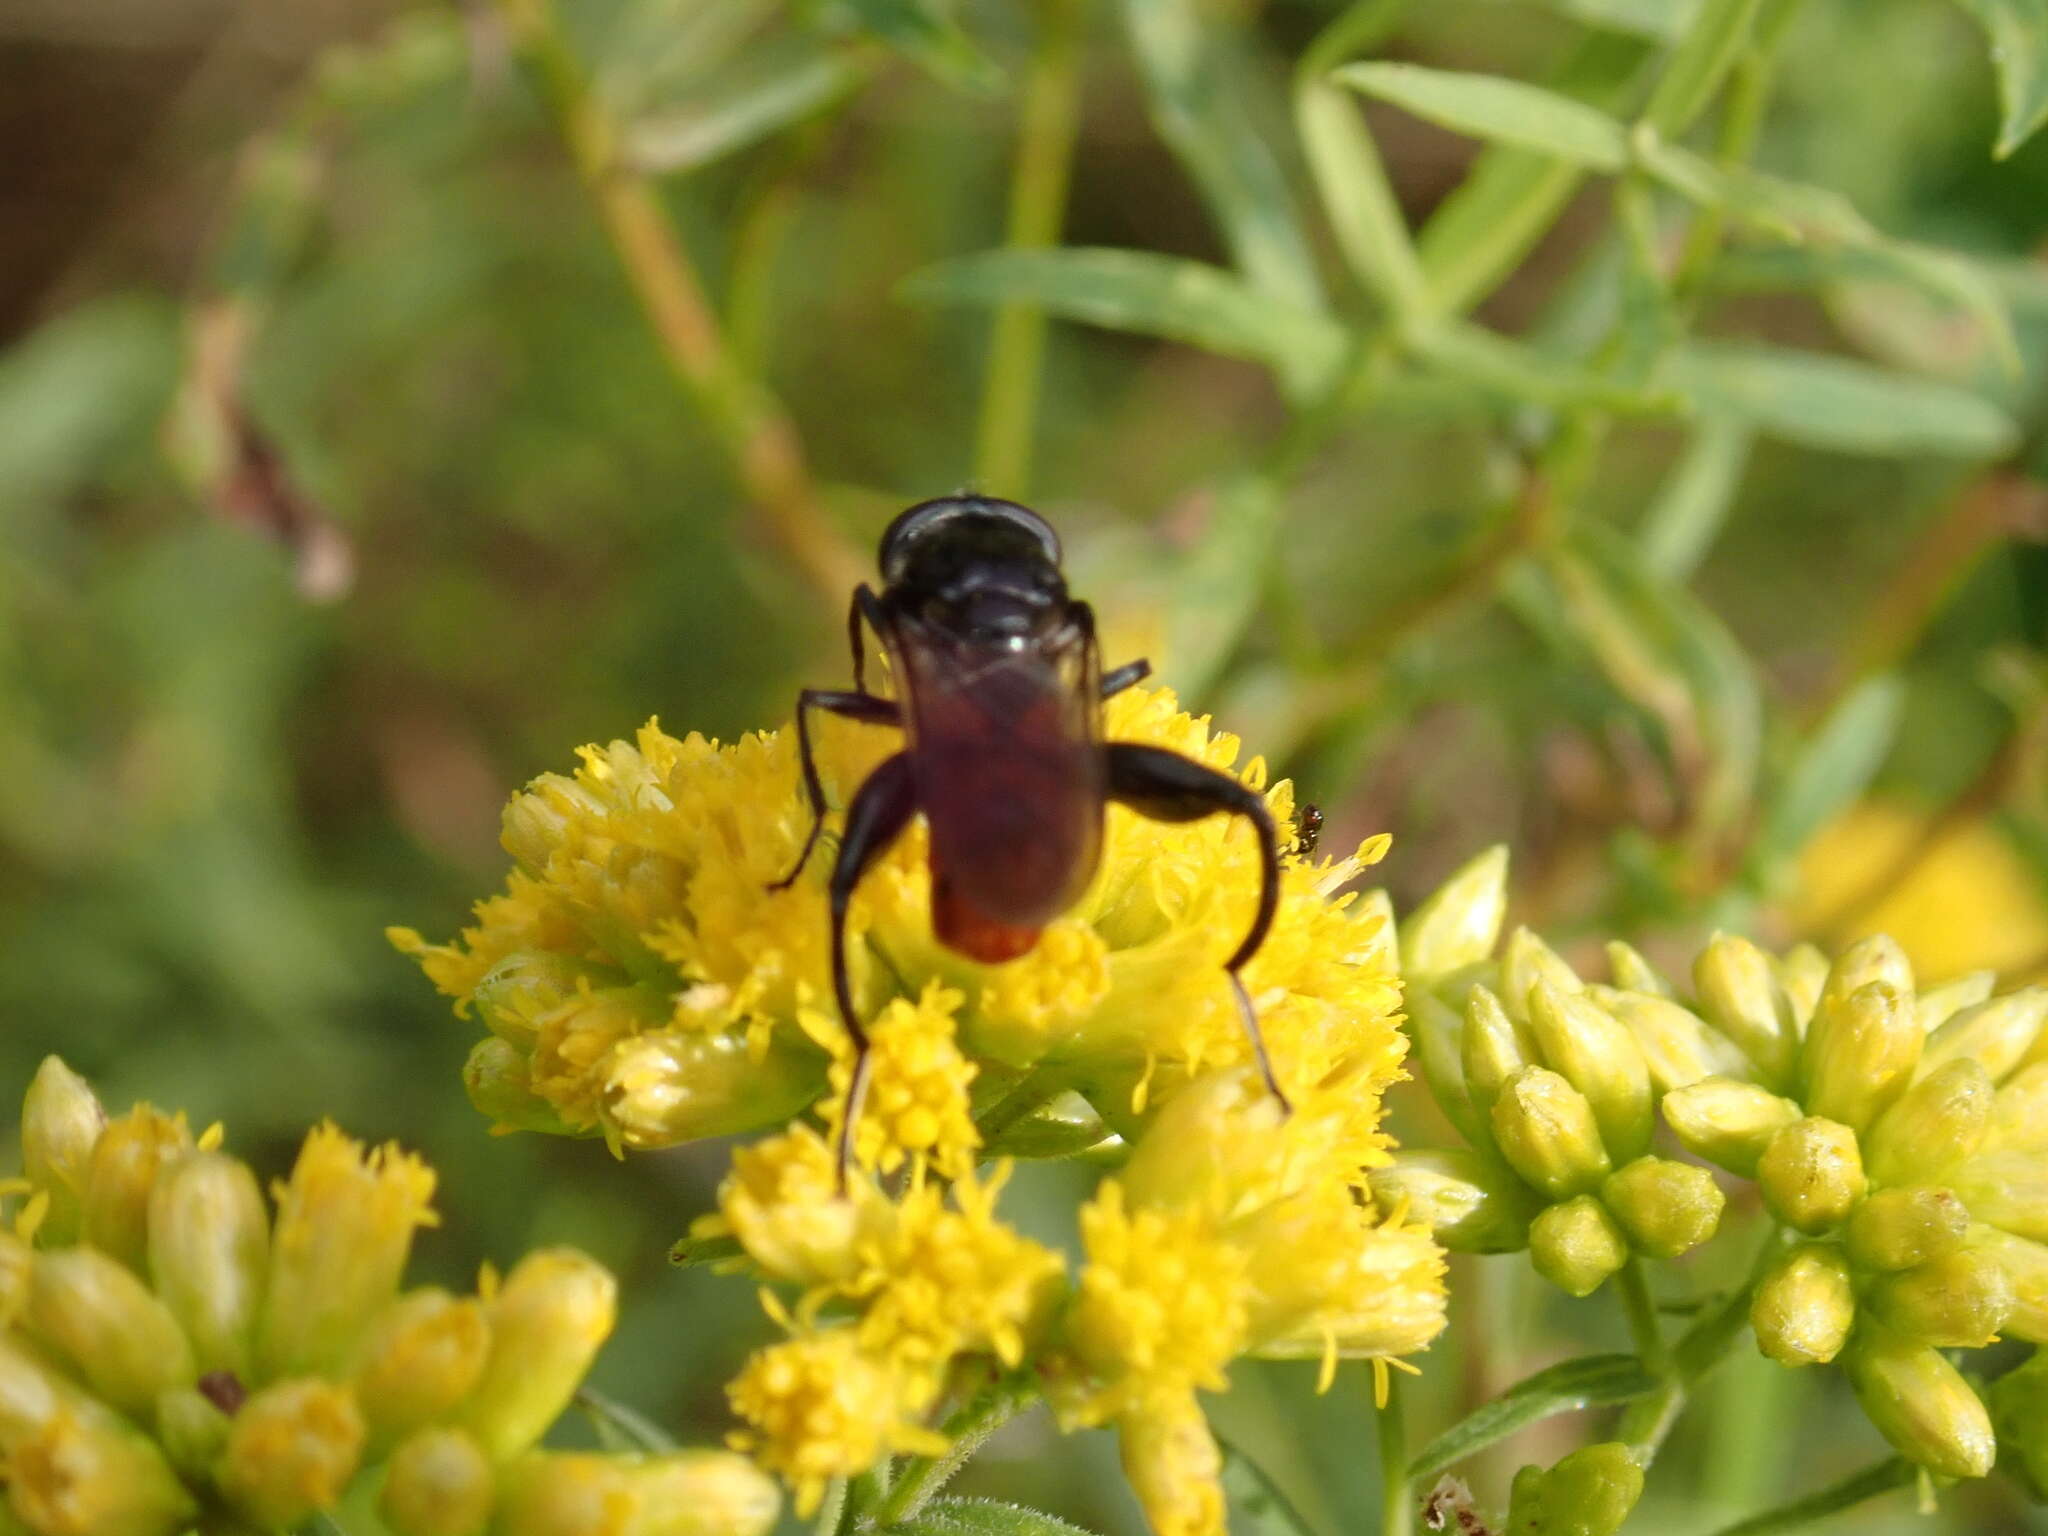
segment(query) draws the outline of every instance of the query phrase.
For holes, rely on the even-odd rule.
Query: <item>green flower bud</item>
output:
[[[1667,1093],[1661,1104],[1664,1118],[1682,1145],[1693,1154],[1744,1177],[1754,1178],[1763,1151],[1777,1132],[1801,1118],[1800,1106],[1755,1084],[1729,1077],[1712,1077]]]
[[[519,951],[503,959],[486,974],[469,997],[477,1017],[493,1035],[525,1054],[530,1053],[538,1038],[540,1019],[575,993],[586,970],[568,957],[545,951]]]
[[[773,1482],[744,1457],[725,1451],[691,1450],[649,1458],[636,1464],[632,1478],[641,1497],[643,1514],[632,1536],[762,1536],[775,1524],[780,1510],[780,1497]]]
[[[482,1304],[473,1299],[458,1299],[437,1288],[421,1288],[399,1297],[371,1325],[366,1335],[354,1379],[355,1396],[374,1440],[385,1443],[446,1414],[469,1395],[481,1377],[492,1344]]]
[[[2048,1242],[2048,1159],[2034,1152],[2006,1150],[1981,1156],[1955,1170],[1949,1181],[1977,1219],[2021,1237]]]
[[[251,1395],[233,1417],[228,1441],[216,1471],[216,1481],[231,1503],[250,1520],[265,1527],[287,1528],[336,1503],[347,1489],[360,1463],[365,1440],[363,1420],[347,1388],[317,1377],[276,1382]]]
[[[1929,1037],[1922,1059],[1922,1075],[1929,1073],[1951,1061],[1966,1058],[1976,1060],[1996,1083],[2027,1061],[2048,1020],[2048,988],[2034,986],[1961,1009]]]
[[[730,1135],[789,1119],[821,1095],[826,1086],[827,1060],[815,1050],[794,1048],[777,1039],[758,1059],[751,1052],[744,1035],[667,1028],[639,1035],[616,1046],[603,1088],[602,1115],[628,1147],[657,1148],[706,1137]]]
[[[1415,1049],[1415,1060],[1431,1096],[1463,1138],[1477,1146],[1488,1141],[1485,1116],[1474,1108],[1460,1065],[1462,1022],[1461,1014],[1427,988],[1410,988],[1406,1001],[1409,1018],[1409,1033]]]
[[[32,1251],[27,1244],[13,1234],[0,1229],[0,1333],[12,1326],[26,1311],[30,1294],[33,1263]]]
[[[1995,1103],[1992,1082],[1978,1062],[1965,1058],[1951,1061],[1918,1081],[1881,1116],[1866,1138],[1871,1176],[1879,1184],[1899,1184],[1941,1177],[1949,1169],[1974,1155],[1985,1141]]]
[[[1938,1475],[1959,1478],[1985,1476],[1995,1462],[1996,1446],[1987,1410],[1965,1379],[1936,1347],[1904,1339],[1879,1325],[1860,1327],[1843,1356],[1849,1379],[1868,1418],[1901,1454]]]
[[[1418,907],[1398,932],[1403,969],[1412,986],[1466,965],[1486,959],[1493,951],[1505,913],[1508,854],[1505,845],[1496,845],[1466,863]]]
[[[102,1405],[89,1399],[56,1409],[35,1433],[8,1444],[7,1493],[15,1514],[40,1536],[169,1536],[188,1527],[199,1511],[156,1445]]]
[[[114,1406],[134,1416],[146,1416],[161,1391],[192,1384],[197,1373],[190,1345],[172,1313],[131,1271],[94,1248],[80,1247],[39,1252],[34,1261],[27,1321],[34,1332],[67,1357],[94,1392]]]
[[[215,1151],[190,1155],[159,1177],[149,1208],[149,1266],[155,1289],[190,1338],[199,1371],[229,1370],[245,1381],[251,1377],[255,1327],[262,1303],[269,1256],[269,1221],[257,1180],[245,1164]]]
[[[1518,927],[1509,936],[1501,955],[1499,990],[1501,998],[1510,1015],[1522,1021],[1529,1021],[1530,993],[1539,981],[1546,981],[1559,993],[1577,994],[1584,984],[1571,967],[1528,927]]]
[[[1483,985],[1473,985],[1467,993],[1461,1042],[1462,1074],[1476,1112],[1489,1116],[1507,1078],[1515,1071],[1540,1060],[1535,1040],[1528,1030],[1512,1021],[1494,991]]]
[[[1830,969],[1818,1006],[1825,1009],[1831,1000],[1838,1005],[1868,985],[1883,984],[1903,999],[1916,996],[1916,984],[1911,965],[1902,948],[1887,934],[1873,934],[1853,943],[1839,955]]]
[[[1534,1188],[1555,1200],[1595,1188],[1610,1170],[1610,1161],[1600,1138],[1598,1122],[1591,1105],[1564,1077],[1544,1067],[1524,1067],[1510,1076],[1492,1110],[1491,1120],[1496,1142],[1512,1167]]]
[[[461,1072],[465,1091],[472,1105],[496,1125],[505,1129],[568,1136],[579,1134],[549,1101],[535,1093],[531,1086],[531,1056],[497,1035],[488,1035],[475,1042]]]
[[[492,1344],[482,1377],[462,1410],[461,1421],[494,1460],[502,1462],[535,1443],[569,1401],[616,1318],[616,1284],[611,1274],[589,1257],[566,1247],[531,1252],[513,1269],[486,1304]]]
[[[196,1388],[179,1388],[160,1394],[155,1409],[156,1436],[172,1465],[191,1482],[205,1483],[226,1445],[231,1428],[231,1417]]]
[[[478,1536],[489,1517],[497,1483],[488,1459],[472,1439],[460,1430],[433,1426],[415,1432],[399,1446],[391,1458],[380,1497],[379,1510],[396,1536]]]
[[[1478,1150],[1397,1151],[1389,1164],[1370,1171],[1370,1191],[1383,1217],[1405,1207],[1410,1219],[1428,1225],[1437,1241],[1453,1251],[1481,1253],[1515,1252],[1527,1246],[1530,1222],[1541,1207],[1524,1184],[1496,1160]]]
[[[1674,989],[1668,980],[1637,950],[1623,941],[1611,940],[1605,946],[1614,988],[1656,998],[1671,999],[1674,995]]]
[[[2007,1335],[2036,1343],[2048,1343],[2048,1246],[1980,1225],[1971,1228],[1967,1240],[1972,1249],[1981,1249],[2001,1263],[2013,1285],[2013,1306],[2003,1328]]]
[[[1616,1170],[1602,1185],[1601,1198],[1623,1227],[1636,1251],[1653,1258],[1673,1259],[1706,1241],[1716,1230],[1726,1203],[1724,1194],[1709,1172],[1695,1165],[1645,1155]]]
[[[1509,1536],[1610,1536],[1621,1527],[1641,1495],[1645,1475],[1624,1444],[1603,1442],[1572,1452],[1546,1471],[1530,1465],[1519,1470],[1513,1480],[1508,1525]]]
[[[1791,1001],[1774,973],[1770,958],[1750,941],[1733,935],[1716,934],[1695,960],[1694,977],[1702,1009],[1708,1020],[1745,1053],[1766,1085],[1776,1089],[1790,1086],[1797,1057],[1798,1037]]]
[[[1710,1077],[1737,1077],[1744,1073],[1748,1064],[1738,1049],[1688,1009],[1664,997],[1632,991],[1612,991],[1601,999],[1608,1012],[1627,1029],[1644,1057],[1653,1086],[1660,1095],[1692,1085]]]
[[[1924,1043],[1908,994],[1898,994],[1877,982],[1843,999],[1825,995],[1804,1040],[1801,1062],[1805,1104],[1809,1111],[1862,1131],[1909,1086]]]
[[[1855,1318],[1855,1297],[1848,1265],[1840,1249],[1833,1244],[1805,1243],[1788,1250],[1773,1263],[1760,1280],[1751,1303],[1750,1319],[1761,1353],[1782,1366],[1794,1367],[1831,1362],[1844,1346]]]
[[[1863,1197],[1867,1187],[1855,1133],[1846,1126],[1820,1117],[1807,1117],[1781,1129],[1771,1139],[1758,1163],[1757,1178],[1767,1204],[1783,1222],[1811,1236],[1836,1227]]]
[[[2013,1282],[1995,1254],[1981,1247],[1961,1248],[1914,1268],[1882,1277],[1870,1291],[1870,1303],[1877,1316],[1902,1336],[1944,1348],[1981,1348],[1994,1340],[2016,1304]]]
[[[1923,1031],[1930,1035],[1962,1009],[1976,1006],[1990,998],[1995,988],[1997,974],[1989,969],[1967,973],[1936,986],[1922,989],[1917,999],[1915,1011]]]
[[[88,1169],[84,1203],[83,1239],[141,1273],[147,1261],[149,1201],[160,1172],[192,1150],[192,1139],[182,1115],[168,1116],[144,1103],[110,1121],[94,1147]]]
[[[1530,1259],[1537,1272],[1571,1296],[1584,1297],[1593,1291],[1627,1262],[1629,1251],[1625,1235],[1605,1206],[1591,1195],[1582,1195],[1547,1207],[1530,1226]]]
[[[1812,943],[1800,943],[1774,962],[1773,972],[1790,1003],[1796,1030],[1803,1034],[1815,1012],[1831,968],[1827,956]]]
[[[1615,1161],[1625,1161],[1648,1151],[1653,1127],[1649,1071],[1631,1033],[1596,1003],[1578,992],[1562,992],[1547,978],[1539,977],[1528,991],[1529,1023],[1551,1066],[1584,1095],[1593,1108],[1606,1147]]]
[[[21,1127],[24,1172],[28,1179],[51,1197],[42,1230],[46,1243],[61,1244],[75,1241],[81,1229],[84,1191],[91,1153],[106,1124],[105,1111],[87,1083],[54,1054],[44,1058],[24,1097]]]
[[[1959,1197],[1948,1188],[1920,1185],[1877,1189],[1851,1215],[1843,1233],[1850,1255],[1861,1267],[1886,1272],[1910,1269],[1961,1248],[1969,1227],[1969,1212]]]
[[[1991,1385],[1988,1395],[2001,1455],[2037,1502],[2048,1502],[2048,1354],[2037,1350],[2032,1358]]]
[[[2016,1149],[2040,1150],[2048,1147],[2048,1061],[2023,1067],[1996,1090],[1986,1146],[1990,1150]]]
[[[61,1409],[75,1413],[108,1412],[104,1407],[74,1383],[62,1368],[18,1333],[0,1332],[0,1450],[41,1431]]]

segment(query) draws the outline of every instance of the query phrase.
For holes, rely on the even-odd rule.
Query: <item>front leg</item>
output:
[[[1129,743],[1106,744],[1108,797],[1157,822],[1186,822],[1222,812],[1246,818],[1259,834],[1262,874],[1258,906],[1249,931],[1225,965],[1258,1066],[1267,1087],[1285,1110],[1290,1103],[1277,1081],[1250,998],[1239,973],[1259,949],[1271,927],[1278,901],[1280,868],[1276,825],[1263,797],[1233,777],[1169,750]]]
[[[805,689],[800,692],[795,714],[802,776],[812,814],[812,824],[796,864],[786,876],[768,886],[771,891],[785,890],[800,876],[821,834],[825,812],[824,794],[815,762],[809,728],[810,710],[822,709],[865,723],[900,726],[900,714],[895,702],[860,692]]]

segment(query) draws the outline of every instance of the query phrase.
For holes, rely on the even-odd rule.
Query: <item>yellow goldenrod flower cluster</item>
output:
[[[190,1529],[288,1529],[339,1503],[359,1477],[381,1467],[380,1513],[396,1536],[478,1536],[487,1529],[519,1536],[761,1536],[775,1521],[775,1488],[742,1458],[719,1450],[643,1456],[564,1455],[535,1448],[577,1388],[614,1319],[614,1280],[599,1264],[569,1248],[538,1251],[467,1298],[434,1287],[400,1290],[414,1231],[432,1223],[433,1172],[393,1145],[371,1151],[327,1124],[309,1134],[289,1177],[274,1186],[274,1216],[250,1167],[222,1151],[218,1127],[193,1137],[184,1118],[143,1105],[110,1119],[88,1085],[52,1056],[27,1091],[22,1118],[23,1177],[3,1187],[19,1203],[11,1230],[0,1235],[0,1510],[36,1536],[168,1536]]]
[[[1431,1208],[1447,1245],[1512,1250],[1526,1237],[1538,1268],[1576,1292],[1622,1261],[1624,1245],[1661,1257],[1683,1246],[1646,1244],[1631,1193],[1616,1187],[1639,1162],[1609,1171],[1618,1133],[1647,1148],[1651,1104],[1684,1150],[1754,1185],[1789,1240],[1760,1273],[1749,1315],[1761,1351],[1788,1367],[1841,1360],[1869,1418],[1902,1453],[1942,1476],[1984,1476],[1996,1454],[1991,1414],[1944,1350],[1985,1346],[2001,1335],[2048,1342],[2048,989],[2029,987],[1994,997],[1994,975],[1980,971],[1922,990],[1903,951],[1882,935],[1856,942],[1832,962],[1809,945],[1775,956],[1740,938],[1717,934],[1696,957],[1688,998],[1625,945],[1610,945],[1611,983],[1583,983],[1533,937],[1518,933],[1491,959],[1504,862],[1496,852],[1467,867],[1416,914],[1409,950],[1430,955],[1432,1010],[1410,988],[1427,1075],[1444,1108],[1484,1152],[1408,1155],[1373,1177],[1378,1195]],[[1697,1239],[1711,1232],[1722,1198],[1700,1166],[1672,1163],[1683,1172],[1659,1183],[1656,1220]],[[1571,996],[1585,1036],[1602,1040],[1599,1062],[1556,1063],[1561,1085],[1527,1062],[1536,1049],[1557,1055],[1559,999]],[[1599,1199],[1614,1230],[1592,1217],[1543,1241],[1563,1202],[1522,1224],[1528,1190],[1555,1201]],[[1503,1107],[1516,1092],[1534,1109]],[[1524,1014],[1499,1022],[1518,997]]]
[[[1366,1171],[1388,1157],[1379,1098],[1403,1064],[1399,987],[1385,898],[1339,894],[1380,853],[1382,839],[1343,859],[1287,859],[1272,933],[1244,973],[1291,1115],[1262,1087],[1223,965],[1249,924],[1259,885],[1259,849],[1228,817],[1165,825],[1110,807],[1098,878],[1022,959],[984,967],[944,949],[932,934],[926,832],[916,823],[858,887],[848,922],[854,994],[872,1042],[872,1078],[843,1192],[833,1151],[853,1061],[829,988],[824,859],[779,892],[809,830],[793,732],[752,735],[725,746],[647,725],[633,742],[587,749],[574,775],[540,777],[506,809],[503,838],[518,867],[455,944],[430,945],[406,929],[392,936],[486,1031],[466,1074],[474,1102],[502,1128],[603,1136],[618,1150],[774,1126],[774,1133],[735,1152],[716,1212],[695,1231],[735,1239],[786,1336],[758,1351],[730,1387],[742,1447],[795,1488],[799,1509],[893,1454],[936,1454],[947,1410],[996,1374],[1043,1392],[1065,1425],[1117,1424],[1131,1478],[1160,1536],[1216,1536],[1223,1528],[1218,1452],[1197,1401],[1241,1354],[1391,1361],[1425,1346],[1443,1325],[1442,1254],[1425,1230],[1366,1198]],[[997,1215],[1006,1159],[1083,1153],[1119,1166],[1080,1212],[1077,1269]],[[1105,732],[1231,769],[1239,743],[1179,711],[1170,692],[1132,688],[1105,705]],[[829,801],[840,807],[894,742],[888,733],[821,719],[816,756]],[[1292,821],[1288,785],[1266,792],[1277,821]],[[1263,788],[1258,760],[1241,775]]]

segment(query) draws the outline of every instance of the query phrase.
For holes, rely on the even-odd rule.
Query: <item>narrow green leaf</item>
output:
[[[1281,166],[1245,103],[1252,74],[1235,55],[1235,38],[1220,25],[1209,22],[1197,0],[1124,0],[1123,15],[1156,127],[1196,183],[1231,252],[1233,261],[1255,288],[1308,309],[1322,308],[1322,287]]]
[[[1415,339],[1416,351],[1431,363],[1463,381],[1494,392],[1511,401],[1570,408],[1590,406],[1630,413],[1671,413],[1680,407],[1677,394],[1648,392],[1602,376],[1474,324],[1453,321],[1430,326]]]
[[[1458,1462],[1539,1420],[1566,1412],[1627,1401],[1655,1390],[1658,1384],[1635,1355],[1607,1354],[1578,1357],[1539,1371],[1481,1407],[1429,1443],[1409,1465],[1410,1482],[1431,1479]]]
[[[1981,396],[1944,382],[1879,369],[1851,359],[1749,343],[1694,343],[1674,358],[1673,380],[1706,411],[1744,419],[1766,434],[1812,447],[1879,457],[1936,454],[1990,460],[2008,451],[2018,439],[2018,428],[2002,410]]]
[[[939,79],[976,93],[992,94],[1003,85],[1003,71],[961,30],[944,0],[840,0],[862,28]]]
[[[744,1250],[736,1238],[729,1236],[710,1237],[685,1237],[672,1245],[668,1253],[669,1262],[677,1267],[685,1268],[720,1263],[743,1256]]]
[[[1898,1456],[1880,1462],[1813,1494],[1721,1528],[1713,1536],[1774,1536],[1780,1532],[1802,1531],[1819,1520],[1880,1495],[1912,1484],[1919,1474],[1913,1464]]]
[[[1682,135],[1705,110],[1738,57],[1761,6],[1761,0],[1708,0],[1673,52],[1645,110],[1642,121],[1668,139]]]
[[[575,1393],[575,1403],[592,1421],[601,1439],[607,1441],[607,1449],[628,1451],[646,1454],[665,1454],[677,1450],[677,1443],[671,1436],[639,1411],[616,1401],[585,1385]]]
[[[1418,117],[1468,136],[1521,147],[1604,172],[1617,173],[1629,163],[1628,131],[1620,121],[1571,97],[1505,77],[1431,69],[1411,64],[1373,62],[1347,65],[1335,71],[1331,79],[1377,99],[1387,101]]]
[[[1682,582],[1689,577],[1713,543],[1731,507],[1747,462],[1753,435],[1747,424],[1727,418],[1711,418],[1702,423],[1642,520],[1636,537],[1646,567],[1665,581]]]
[[[1700,0],[1548,0],[1552,9],[1588,24],[1632,33],[1661,42],[1673,42],[1686,35],[1700,12]]]
[[[1410,235],[1377,149],[1356,104],[1329,85],[1311,80],[1298,87],[1295,109],[1303,149],[1340,249],[1355,276],[1393,315],[1418,316],[1426,308],[1426,288]]]
[[[862,54],[799,33],[764,41],[694,97],[646,113],[624,127],[624,153],[637,167],[654,172],[673,172],[698,166],[751,144],[849,94],[868,77],[868,66]]]
[[[1829,190],[1792,182],[1739,167],[1726,169],[1680,146],[1649,138],[1636,146],[1637,163],[1652,176],[1686,198],[1705,206],[1717,207],[1774,238],[1797,244],[1814,241],[1856,245],[1877,240],[1878,234],[1846,198]]]
[[[1986,32],[1999,89],[2003,114],[1994,153],[2000,158],[2008,157],[2048,119],[2048,0],[1958,0]]]
[[[1241,1536],[1316,1536],[1313,1528],[1278,1488],[1259,1465],[1228,1441],[1222,1443],[1223,1465],[1221,1484],[1233,1510],[1243,1518],[1231,1526]]]
[[[1861,795],[1884,762],[1898,731],[1905,705],[1905,686],[1898,677],[1884,673],[1861,682],[1838,703],[1805,744],[1765,816],[1755,850],[1762,867],[1793,858],[1823,824]]]
[[[1203,263],[1141,251],[1072,247],[1046,250],[1000,249],[945,262],[914,273],[899,286],[899,296],[912,303],[994,305],[1015,301],[1029,302],[1056,316],[1106,328],[1176,340],[1217,354],[1259,362],[1274,370],[1291,396],[1312,396],[1333,382],[1347,356],[1348,334],[1335,319],[1259,291],[1238,275]]]
[[[1091,1536],[1082,1528],[1039,1511],[993,1500],[957,1498],[943,1498],[932,1501],[917,1516],[889,1528],[905,1536]]]

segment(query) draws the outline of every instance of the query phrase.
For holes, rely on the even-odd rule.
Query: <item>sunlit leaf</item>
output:
[[[1995,152],[2000,159],[2008,156],[2048,120],[2048,0],[1958,0],[1974,16],[1987,35],[2001,100],[2002,116]]]
[[[868,61],[860,52],[813,37],[793,34],[766,40],[696,94],[641,115],[624,129],[625,153],[637,166],[657,172],[672,172],[700,165],[757,141],[847,95],[868,76]]]
[[[1411,1482],[1430,1479],[1460,1461],[1537,1421],[1562,1413],[1626,1401],[1653,1391],[1659,1385],[1635,1355],[1604,1354],[1585,1356],[1562,1362],[1524,1379],[1431,1441],[1412,1461],[1407,1472]]]
[[[1565,407],[1592,406],[1633,413],[1673,412],[1681,403],[1675,393],[1652,394],[1615,381],[1476,325],[1448,321],[1430,328],[1417,339],[1417,348],[1428,361],[1464,381],[1516,401]]]
[[[1259,291],[1233,273],[1200,262],[1139,251],[1074,247],[1048,250],[1000,249],[928,267],[905,280],[898,293],[911,303],[991,305],[1023,300],[1063,319],[1178,341],[1218,354],[1261,363],[1273,369],[1293,396],[1312,395],[1329,384],[1342,366],[1349,342],[1346,331],[1335,320]]]
[[[889,1527],[903,1536],[1091,1536],[1082,1528],[1036,1510],[988,1499],[944,1498],[935,1500],[911,1519]]]
[[[1193,0],[1124,0],[1122,11],[1155,125],[1191,176],[1222,233],[1234,263],[1254,287],[1308,309],[1321,308],[1322,287],[1282,169],[1245,102],[1251,73],[1236,56],[1236,38]]]
[[[1691,442],[1644,515],[1636,536],[1646,567],[1663,579],[1682,582],[1692,573],[1718,533],[1734,500],[1748,457],[1753,435],[1747,424],[1728,418],[1709,418],[1696,429]]]
[[[1994,458],[2010,449],[2019,435],[2013,420],[1988,400],[1948,383],[1880,369],[1850,359],[1751,343],[1701,342],[1683,349],[1674,360],[1674,381],[1706,411],[1748,420],[1760,431],[1795,443],[1847,453],[1886,457],[1937,454],[1976,459]]]
[[[1295,115],[1304,151],[1337,243],[1354,275],[1393,314],[1416,314],[1424,307],[1425,285],[1404,218],[1380,156],[1357,105],[1325,82],[1309,81],[1298,89]]]
[[[1861,795],[1882,765],[1897,734],[1905,706],[1905,684],[1888,673],[1864,680],[1839,702],[1804,745],[1764,817],[1755,850],[1761,869],[1795,856],[1825,823]]]
[[[1567,96],[1512,79],[1488,75],[1432,69],[1410,64],[1373,62],[1347,65],[1332,73],[1336,81],[1441,126],[1469,136],[1528,149],[1604,172],[1620,172],[1629,162],[1628,132],[1623,124],[1607,114]]]
[[[1740,54],[1762,7],[1762,0],[1704,0],[1696,16],[1673,48],[1643,114],[1643,121],[1662,135],[1674,138],[1684,133],[1708,106]]]

